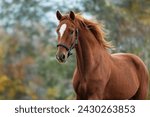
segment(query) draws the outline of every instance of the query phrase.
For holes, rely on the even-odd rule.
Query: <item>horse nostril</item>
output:
[[[61,56],[62,61],[63,60],[65,59],[65,55],[63,53]]]
[[[60,62],[65,62],[65,58],[66,58],[65,54],[61,53],[62,54],[56,54],[56,59]]]

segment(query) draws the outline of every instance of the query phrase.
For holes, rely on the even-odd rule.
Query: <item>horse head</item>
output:
[[[57,46],[58,50],[57,48],[56,59],[61,63],[65,63],[68,57],[72,54],[71,51],[76,45],[78,40],[78,30],[76,25],[75,24],[75,16],[74,12],[70,11],[69,15],[67,15],[63,16],[58,10],[56,13],[56,16],[59,21],[59,24],[56,30],[56,31],[58,35],[58,44]]]

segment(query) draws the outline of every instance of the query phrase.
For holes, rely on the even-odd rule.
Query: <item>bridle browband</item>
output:
[[[60,46],[64,48],[68,51],[68,56],[67,57],[68,57],[73,54],[72,53],[72,51],[71,53],[72,49],[76,48],[74,47],[78,44],[78,40],[79,32],[77,28],[75,31],[75,41],[71,44],[72,45],[68,48],[65,44],[61,43],[56,46],[59,47]]]

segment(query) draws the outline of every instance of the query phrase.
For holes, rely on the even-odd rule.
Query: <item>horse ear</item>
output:
[[[75,13],[72,11],[71,10],[69,16],[73,21],[75,18]]]
[[[58,12],[57,10],[56,15],[57,19],[60,20],[62,19],[62,16],[59,10]]]

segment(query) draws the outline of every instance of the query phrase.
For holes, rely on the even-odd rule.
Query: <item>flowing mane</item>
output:
[[[76,19],[75,19],[76,21],[74,22],[78,24],[78,26],[83,26],[80,28],[85,28],[90,30],[93,35],[94,35],[96,39],[99,43],[101,45],[106,49],[111,48],[113,47],[111,43],[111,42],[106,41],[105,38],[106,35],[104,29],[105,31],[103,24],[96,22],[91,21],[84,18],[79,14],[76,14]],[[66,16],[63,16],[62,20],[66,19],[70,20],[69,16],[68,15],[64,15]]]

